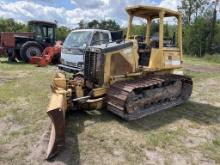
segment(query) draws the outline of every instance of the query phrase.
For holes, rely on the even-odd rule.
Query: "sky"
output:
[[[54,22],[56,20],[60,26],[66,26],[70,28],[75,28],[81,19],[82,20],[89,21],[95,19],[99,20],[108,19],[113,19],[122,26],[126,26],[127,20],[127,15],[125,11],[126,6],[143,4],[146,5],[151,5],[165,7],[170,9],[177,10],[177,7],[181,0],[0,0],[0,17],[5,18],[12,18],[17,21],[25,23],[29,20],[33,20],[34,19],[39,20],[50,21]]]

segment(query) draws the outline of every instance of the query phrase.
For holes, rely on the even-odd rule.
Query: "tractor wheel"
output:
[[[31,61],[32,56],[41,56],[41,55],[43,51],[43,47],[41,45],[34,41],[29,41],[25,43],[24,43],[21,48],[20,51],[20,55],[22,59],[24,62],[28,62]]]

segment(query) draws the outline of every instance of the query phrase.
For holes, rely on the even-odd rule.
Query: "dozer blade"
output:
[[[66,79],[65,78],[61,76],[61,77],[57,78],[59,77],[54,78],[54,83],[53,85],[57,86],[55,87],[60,86],[54,90],[52,89],[53,92],[50,101],[47,111],[47,113],[51,120],[52,126],[51,130],[50,137],[46,154],[46,158],[47,160],[51,158],[57,154],[64,146],[65,140],[65,115],[67,108],[67,94],[65,90],[64,91],[65,85],[65,81],[61,81]],[[64,88],[59,88],[62,86]],[[55,75],[58,76],[60,75]]]
[[[47,113],[50,118],[52,122],[52,126],[50,136],[50,138],[46,154],[46,159],[49,159],[56,155],[64,146],[65,140],[65,114],[66,110],[63,105],[64,99],[65,96],[62,94],[53,94],[51,98],[50,105],[47,111]]]

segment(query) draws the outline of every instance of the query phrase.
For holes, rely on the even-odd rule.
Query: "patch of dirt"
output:
[[[40,141],[36,144],[31,147],[33,148],[30,148],[30,151],[33,152],[29,155],[28,160],[31,161],[36,162],[40,162],[38,163],[43,162],[41,161],[45,159],[45,158],[47,146],[49,139],[49,128],[48,131],[45,132],[40,139]]]
[[[0,135],[2,135],[4,131],[6,131],[8,127],[6,123],[2,118],[0,121]]]
[[[16,78],[11,77],[10,74],[5,74],[7,73],[0,72],[0,85],[1,85],[9,81],[11,81],[15,79]]]
[[[26,76],[28,73],[26,72],[17,72],[15,77],[13,74],[6,73],[4,72],[0,72],[0,85],[1,85],[7,82],[12,81],[18,78],[22,78]]]
[[[194,86],[193,93],[191,97],[191,98],[193,101],[205,104],[212,104],[213,106],[220,107],[220,104],[219,100],[220,96],[220,88],[219,83],[220,79],[218,78],[211,78],[213,77],[206,79],[205,78],[201,81],[198,81],[194,82]]]
[[[18,72],[16,78],[22,78],[24,77],[29,73],[25,72]]]
[[[30,153],[27,159],[27,162],[31,162],[34,163],[38,162],[39,164],[50,165],[50,164],[57,165],[73,164],[73,156],[75,156],[73,152],[72,151],[74,146],[72,145],[75,143],[73,138],[71,138],[67,137],[66,140],[65,148],[63,148],[61,152],[56,156],[50,160],[49,161],[45,160],[46,155],[47,147],[49,141],[50,133],[50,128],[48,128],[46,132],[42,135],[38,143],[37,143],[30,148]]]
[[[171,164],[176,165],[177,164],[182,165],[186,165],[191,163],[190,157],[185,156],[175,153],[171,155],[173,156],[170,157],[170,160]]]
[[[183,65],[185,69],[191,71],[196,72],[207,73],[211,72],[209,73],[219,73],[220,71],[220,66],[207,66],[197,65],[185,64]]]
[[[182,140],[187,148],[194,148],[200,146],[201,144],[205,144],[208,140],[204,138],[198,137],[194,137],[188,136],[190,137],[185,138]]]
[[[197,151],[193,151],[195,152],[192,152],[192,161],[194,164],[207,165],[214,165],[217,163],[215,161],[211,159],[206,157],[201,153]]]
[[[168,151],[170,150],[157,149],[155,150],[147,150],[146,153],[148,160],[145,161],[145,164],[150,164],[155,165],[153,164],[162,165],[166,164],[173,165],[187,165],[192,164],[209,165],[214,165],[216,164],[214,160],[211,159],[206,157],[201,153],[197,151],[189,151],[189,153],[183,154],[175,153]]]
[[[188,128],[187,131],[191,134],[197,137],[200,137],[206,139],[213,140],[214,138],[213,134],[205,127],[201,127],[201,125],[198,129],[196,128]]]
[[[65,148],[52,160],[48,162],[44,160],[49,136],[49,120],[47,117],[48,123],[40,119],[33,125],[41,123],[35,132],[30,132],[30,125],[25,123],[19,116],[23,116],[23,112],[33,112],[27,116],[31,119],[36,118],[35,111],[28,106],[33,104],[32,99],[25,97],[19,97],[11,103],[7,104],[9,99],[2,100],[0,107],[5,112],[0,119],[0,136],[8,138],[0,144],[0,164],[40,164],[49,165],[80,164],[161,164],[181,164],[205,164],[216,164],[215,160],[200,149],[200,145],[212,142],[212,140],[217,138],[217,132],[212,129],[218,130],[220,118],[216,120],[219,116],[217,112],[220,109],[215,107],[210,101],[219,98],[219,78],[204,78],[203,82],[195,80],[194,97],[191,98],[192,103],[188,104],[194,108],[187,109],[187,104],[178,107],[166,112],[160,113],[132,122],[125,122],[112,114],[107,112],[98,111],[100,114],[85,113],[81,112],[72,114],[67,120],[67,132]],[[1,83],[1,77],[3,83],[30,75],[30,71],[23,70],[24,72],[19,71],[4,73],[0,72],[0,85]],[[220,67],[195,66],[189,65],[185,69],[197,72],[220,72]],[[39,68],[34,74],[45,72],[49,75],[54,74],[55,67],[49,67],[48,69],[44,68]],[[166,139],[171,142],[162,145],[154,143],[156,138],[165,143]],[[208,115],[204,110],[199,110],[204,106],[209,111]],[[45,94],[41,101],[43,102],[48,94]],[[182,112],[177,112],[176,108],[182,110]],[[16,85],[11,90],[16,91]],[[163,136],[164,130],[168,136]],[[14,121],[17,116],[19,122]],[[184,132],[178,131],[180,128]],[[42,91],[47,89],[45,86]],[[37,103],[32,106],[38,106]],[[207,106],[208,103],[213,106]],[[175,131],[175,135],[171,134]],[[210,96],[205,95],[210,93]]]
[[[148,164],[164,164],[164,157],[162,153],[158,151],[155,151],[151,150],[153,151],[148,150],[146,151],[146,155],[148,159],[148,161],[147,159]]]

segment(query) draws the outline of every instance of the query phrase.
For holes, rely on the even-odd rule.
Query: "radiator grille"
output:
[[[103,62],[104,57],[102,53],[99,53],[90,51],[86,51],[85,53],[85,57],[84,72],[85,79],[93,83],[93,84],[102,85],[104,77],[103,71],[104,69],[103,65],[104,61]]]

